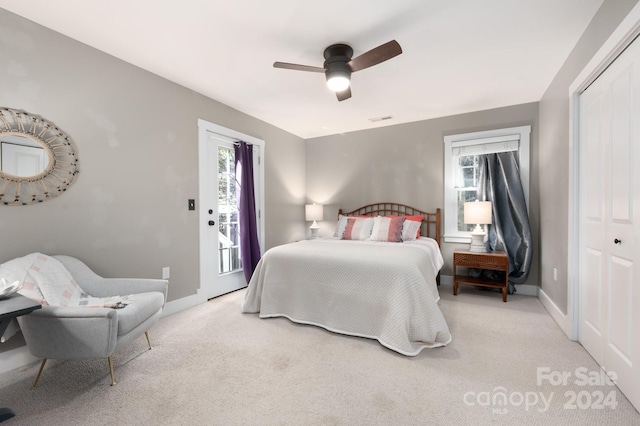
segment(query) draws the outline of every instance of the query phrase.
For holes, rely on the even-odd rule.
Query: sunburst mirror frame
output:
[[[17,176],[0,171],[0,203],[4,205],[25,205],[39,203],[55,197],[66,191],[75,180],[79,172],[77,152],[71,138],[53,123],[39,116],[24,111],[4,107],[0,107],[0,137],[4,135],[11,135],[27,137],[41,144],[47,153],[49,161],[45,169],[37,175],[25,177]]]

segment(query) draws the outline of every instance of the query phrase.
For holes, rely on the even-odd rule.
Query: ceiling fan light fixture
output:
[[[348,88],[350,84],[349,78],[344,75],[336,73],[336,74],[327,77],[327,84],[328,88],[334,92],[339,92],[344,90]]]
[[[364,53],[353,59],[353,49],[347,44],[339,43],[328,46],[323,53],[325,60],[322,67],[279,62],[274,62],[274,68],[278,68],[311,72],[325,73],[328,88],[335,93],[338,101],[343,101],[351,98],[350,79],[353,72],[359,71],[373,66],[390,59],[402,53],[400,45],[394,40],[386,43]]]

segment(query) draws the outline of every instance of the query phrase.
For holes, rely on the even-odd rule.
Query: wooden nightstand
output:
[[[503,252],[489,252],[483,253],[471,252],[467,250],[454,250],[453,265],[453,294],[457,296],[458,284],[464,284],[496,288],[500,288],[502,291],[503,302],[507,302],[509,265],[507,253]],[[472,277],[465,275],[457,275],[457,267],[477,268],[501,271],[505,271],[505,281],[495,281]]]

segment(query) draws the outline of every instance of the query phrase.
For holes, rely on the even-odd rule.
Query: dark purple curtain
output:
[[[234,143],[235,161],[235,170],[237,205],[239,213],[239,218],[240,254],[245,278],[248,283],[261,256],[258,238],[258,232],[256,216],[254,185],[253,162],[253,146],[244,142]]]

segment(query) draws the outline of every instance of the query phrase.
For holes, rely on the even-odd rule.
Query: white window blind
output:
[[[514,151],[518,151],[520,135],[511,135],[503,137],[490,138],[472,141],[460,141],[452,143],[452,153],[454,157],[473,155],[481,155],[491,153],[497,153]]]

